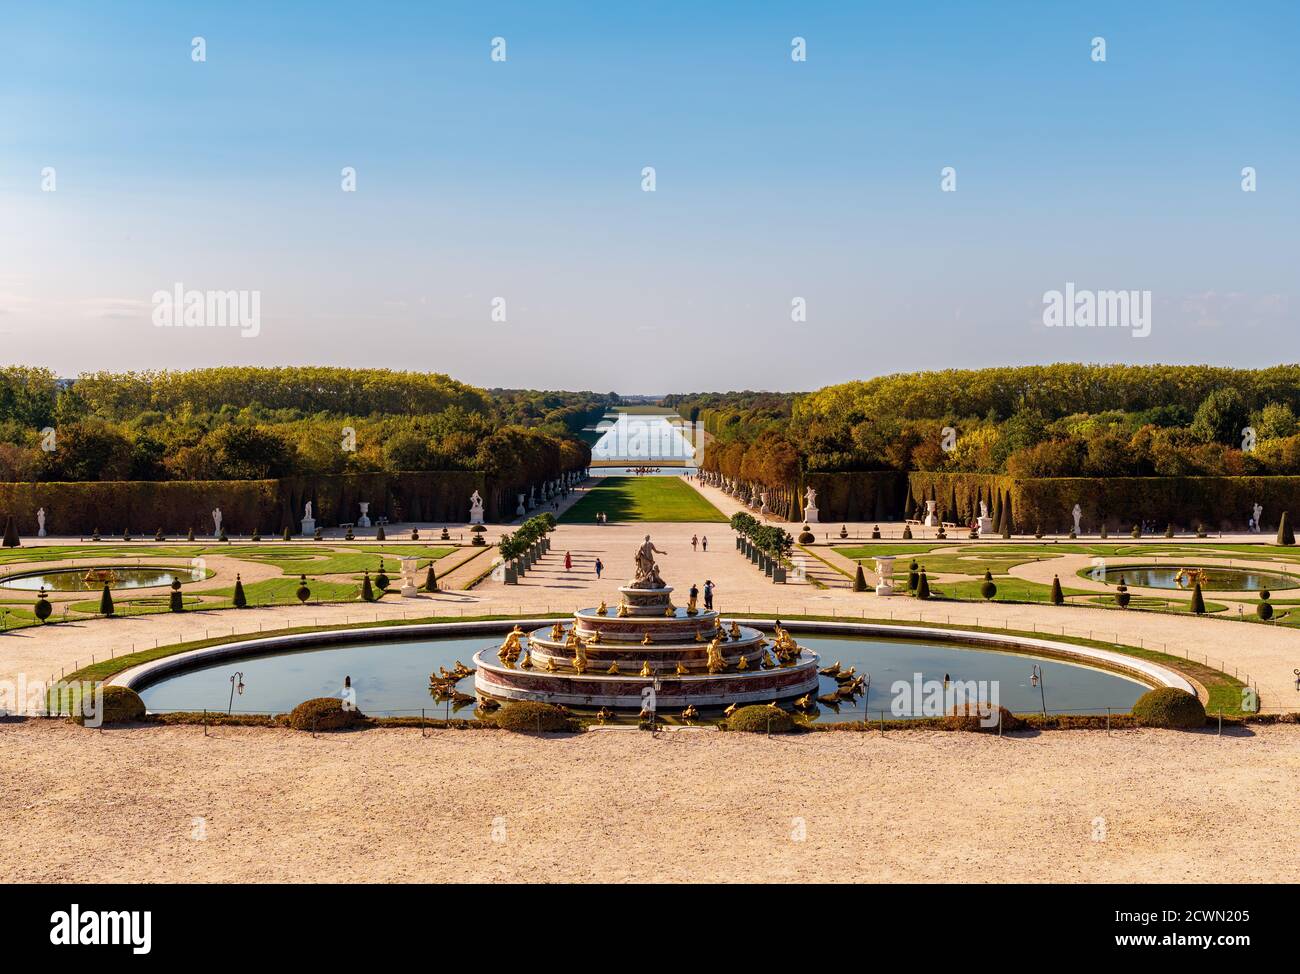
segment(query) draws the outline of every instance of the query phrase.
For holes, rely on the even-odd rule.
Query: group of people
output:
[[[595,516],[595,523],[603,525],[607,523],[607,515],[603,512],[598,512]]]
[[[704,602],[704,608],[710,611],[713,607],[713,595],[716,587],[711,580],[706,580],[703,590]],[[697,602],[700,594],[700,590],[696,584],[693,583],[689,591],[690,604],[693,605]]]
[[[570,551],[566,551],[564,558],[564,569],[571,572],[573,568],[573,559]],[[596,557],[593,566],[596,577],[600,578],[604,568],[603,563],[599,557]]]
[[[708,541],[707,536],[699,537],[693,534],[691,541],[691,543],[693,550],[698,550],[699,546],[702,546],[703,551],[707,552]]]

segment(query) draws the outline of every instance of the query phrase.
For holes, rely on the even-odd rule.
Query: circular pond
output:
[[[501,640],[479,635],[432,639],[397,639],[239,658],[176,673],[138,690],[152,711],[226,711],[231,699],[231,675],[242,672],[243,691],[233,700],[236,713],[284,713],[308,698],[340,695],[345,677],[350,677],[359,709],[372,716],[395,715],[473,716],[474,677],[464,678],[456,688],[464,698],[458,703],[429,695],[429,673],[454,668],[457,660],[469,663],[476,652]],[[1126,712],[1148,687],[1132,679],[1078,664],[935,641],[819,635],[798,637],[800,644],[820,654],[823,665],[840,664],[871,680],[865,694],[837,703],[819,702],[814,719],[820,722],[863,720],[865,710],[874,721],[883,709],[887,718],[915,715],[910,707],[895,715],[896,682],[915,687],[919,678],[926,693],[945,680],[980,683],[981,688],[996,688],[998,702],[1014,712],[1033,712],[1045,705],[1052,712]],[[832,696],[840,685],[832,676],[821,676],[819,696]],[[1030,675],[1036,662],[1043,675],[1042,686],[1033,686]]]
[[[92,568],[78,568],[58,569],[12,575],[0,579],[0,587],[28,591],[37,591],[43,588],[49,592],[100,592],[106,580],[112,590],[167,586],[177,579],[183,584],[206,578],[204,569],[151,566],[96,566]]]
[[[1189,591],[1194,587],[1195,575],[1199,573],[1202,591],[1228,591],[1235,592],[1290,589],[1300,586],[1300,577],[1275,572],[1210,566],[1109,566],[1104,569],[1093,569],[1083,573],[1086,577],[1112,584],[1119,584],[1122,575],[1125,583],[1130,586]]]

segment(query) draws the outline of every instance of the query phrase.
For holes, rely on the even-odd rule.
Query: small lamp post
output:
[[[1037,664],[1033,664],[1031,676],[1031,686],[1037,686],[1040,690],[1040,697],[1043,716],[1046,717],[1045,694],[1045,683],[1041,667]]]
[[[230,700],[228,706],[228,715],[232,713],[233,709],[233,697],[237,691],[242,697],[245,687],[242,671],[236,671],[230,678],[231,687]]]

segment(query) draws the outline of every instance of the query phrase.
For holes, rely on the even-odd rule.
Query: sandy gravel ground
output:
[[[912,732],[887,735],[830,733],[770,739],[715,733],[600,733],[542,740],[496,732],[377,730],[320,736],[268,729],[153,728],[97,732],[50,721],[0,724],[0,776],[8,787],[0,811],[0,881],[649,881],[1071,881],[1300,881],[1300,726],[1263,727],[1229,736],[1151,731],[1049,733],[998,739],[980,735]]]

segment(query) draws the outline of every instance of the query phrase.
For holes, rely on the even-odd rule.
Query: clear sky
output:
[[[46,3],[0,5],[0,361],[47,365],[61,372],[246,364],[330,364],[444,371],[475,384],[649,393],[742,388],[800,389],[901,370],[1060,361],[1214,363],[1253,366],[1300,359],[1300,186],[1300,3],[703,3]],[[1082,289],[1151,291],[1151,334],[1044,326],[1043,295],[1070,282]],[[187,289],[260,291],[260,332],[154,327],[152,295],[180,283]],[[1242,192],[1242,168],[1256,169],[1257,191]],[[341,169],[356,168],[356,192],[343,192]],[[956,192],[940,191],[945,166],[956,169]],[[791,60],[793,37],[806,39],[806,61]],[[491,60],[493,37],[505,38],[506,61]],[[808,320],[791,321],[792,300],[802,297]],[[655,167],[656,191],[642,191],[645,166]],[[504,298],[506,321],[492,321],[492,299]],[[192,60],[193,37],[206,41],[206,61]],[[1093,61],[1093,37],[1105,38],[1105,61]]]

